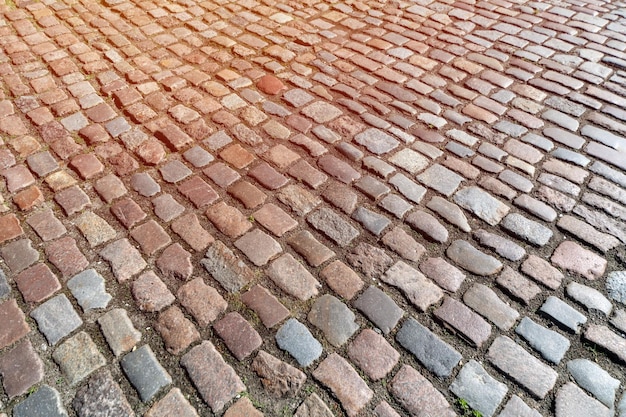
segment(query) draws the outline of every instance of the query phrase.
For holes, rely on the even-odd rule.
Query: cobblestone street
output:
[[[626,3],[618,0],[415,0],[411,1],[261,0],[4,0],[0,12],[0,417],[183,417],[204,416],[249,417],[411,416],[418,417],[626,417]]]

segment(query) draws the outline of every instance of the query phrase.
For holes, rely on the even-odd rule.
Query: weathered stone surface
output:
[[[391,392],[394,397],[412,416],[419,417],[427,417],[430,415],[435,415],[439,417],[454,417],[456,414],[449,408],[449,404],[441,393],[423,376],[416,370],[409,365],[404,364],[391,381]]]
[[[443,258],[429,258],[421,263],[419,268],[428,278],[436,282],[439,286],[448,291],[455,292],[460,288],[466,277],[464,273],[460,270],[444,260]]]
[[[551,238],[553,234],[551,230],[537,222],[530,220],[519,214],[515,213],[511,213],[504,218],[501,224],[505,229],[522,239],[523,239],[537,246],[543,246],[547,244]]]
[[[203,341],[201,344],[194,347],[181,358],[181,363],[187,371],[191,379],[205,401],[214,413],[220,412],[229,401],[242,391],[246,390],[246,387],[230,365],[226,363],[221,355],[209,341]]]
[[[418,262],[421,257],[427,250],[404,230],[400,227],[394,227],[391,231],[387,232],[382,238],[382,242],[388,247],[407,260],[415,262]]]
[[[474,360],[471,360],[462,367],[454,381],[450,386],[450,390],[458,397],[466,400],[468,404],[471,408],[480,412],[487,417],[492,416],[506,395],[508,389],[506,385],[498,381],[488,374],[480,364]]]
[[[199,415],[182,393],[179,388],[172,388],[164,397],[157,402],[146,412],[145,417],[168,417],[174,415],[181,417],[199,417]]]
[[[104,335],[106,340],[114,354],[118,356],[125,352],[130,351],[141,340],[142,334],[136,329],[129,318],[126,310],[120,308],[116,308],[108,312],[99,318],[98,322]]]
[[[28,339],[24,339],[9,350],[0,358],[0,374],[5,392],[9,399],[25,394],[34,385],[40,382],[44,376],[44,364]]]
[[[200,262],[211,275],[215,279],[221,284],[223,288],[230,292],[237,292],[254,278],[254,274],[250,268],[241,260],[225,245],[220,241],[216,241],[207,251],[204,258]]]
[[[463,296],[463,300],[465,304],[493,323],[502,330],[509,330],[515,323],[519,317],[519,313],[513,308],[499,297],[492,289],[482,284],[476,283],[465,292]]]
[[[133,247],[128,239],[124,238],[110,244],[100,251],[100,256],[101,256],[110,263],[112,270],[118,281],[122,282],[126,281],[143,270],[148,265],[142,257],[138,250]]]
[[[491,326],[485,320],[462,303],[450,297],[446,297],[442,305],[434,311],[434,316],[441,320],[448,327],[467,340],[475,346],[479,347],[491,336]]]
[[[277,397],[287,397],[297,395],[307,378],[305,374],[296,368],[282,361],[266,352],[261,349],[252,363],[252,368],[260,378],[266,391],[271,395]]]
[[[538,282],[543,284],[551,289],[555,289],[559,288],[564,277],[564,275],[557,269],[550,265],[550,263],[543,259],[535,255],[531,255],[522,263],[521,271],[530,276]]]
[[[358,309],[385,334],[387,334],[394,329],[397,324],[404,314],[404,312],[395,302],[390,296],[380,289],[374,286],[370,286],[354,301],[353,305]]]
[[[319,381],[330,389],[339,400],[348,416],[356,416],[367,404],[373,396],[373,392],[348,362],[336,353],[331,353],[313,372],[313,376]]]
[[[330,209],[322,208],[308,216],[307,220],[312,226],[323,233],[329,238],[342,247],[349,245],[359,234],[358,230],[340,216]]]
[[[541,414],[537,410],[533,409],[526,404],[521,398],[516,395],[513,395],[504,408],[498,417],[541,417]]]
[[[569,330],[577,334],[581,326],[587,322],[587,318],[581,313],[560,299],[554,296],[551,296],[546,299],[545,303],[541,306],[540,311],[553,319],[557,323]]]
[[[508,337],[504,336],[499,336],[494,341],[488,350],[487,357],[492,364],[519,384],[528,390],[531,394],[540,399],[545,397],[554,386],[558,375],[555,371],[534,357]]]
[[[88,417],[96,415],[105,415],[113,417],[134,417],[135,415],[122,390],[118,384],[117,384],[108,370],[104,370],[96,373],[87,381],[87,384],[81,387],[72,401],[72,405],[79,417]]]
[[[456,205],[447,201],[447,200],[441,197],[435,196],[428,202],[427,207],[437,213],[446,220],[460,229],[465,232],[471,232],[471,228],[466,217],[460,208]]]
[[[253,353],[252,352],[261,346],[263,342],[260,336],[248,321],[246,321],[238,312],[230,312],[217,322],[213,324],[213,328],[217,334],[224,342],[235,358],[241,361]]]
[[[435,217],[421,210],[417,210],[410,213],[406,218],[406,222],[411,225],[412,228],[423,234],[428,238],[437,242],[443,243],[447,241],[448,237],[448,232],[446,228],[437,221]]]
[[[366,243],[360,243],[346,257],[352,266],[358,269],[368,278],[378,278],[393,263],[393,259],[383,250],[381,249]]]
[[[606,406],[612,408],[614,405],[616,397],[616,392],[620,385],[620,380],[613,377],[606,371],[597,364],[587,359],[575,359],[567,362],[567,368],[570,373],[578,385],[586,390],[590,393]]]
[[[380,335],[371,329],[364,329],[351,343],[348,347],[348,356],[371,380],[376,381],[385,377],[393,368],[397,363],[400,357],[399,353]]]
[[[528,317],[524,317],[516,328],[516,333],[525,339],[531,347],[538,351],[544,359],[558,365],[568,350],[570,346],[569,340],[557,332],[546,328],[535,322]]]
[[[610,298],[623,304],[626,304],[626,271],[615,271],[610,273],[609,272],[606,282],[606,286],[607,292]]]
[[[285,292],[301,300],[306,300],[317,295],[320,284],[309,271],[290,254],[285,254],[272,262],[267,270],[268,276]]]
[[[42,385],[39,389],[25,399],[14,407],[13,412],[13,417],[68,417],[68,414],[64,407],[60,396],[57,390],[46,385]]]
[[[331,295],[325,294],[318,298],[308,314],[308,320],[324,333],[326,339],[334,346],[338,347],[344,344],[359,328],[355,321],[355,316],[349,308],[336,298]]]
[[[502,263],[495,258],[480,251],[464,240],[456,240],[447,248],[446,253],[449,258],[463,268],[477,275],[488,276],[498,273],[503,267]]]
[[[172,383],[172,379],[168,372],[162,367],[149,345],[145,345],[125,355],[120,362],[121,366],[131,383],[138,392],[140,397],[143,402],[148,402],[162,389]]]
[[[104,279],[98,272],[93,269],[88,269],[75,276],[66,283],[68,287],[84,311],[86,312],[92,309],[104,309],[112,298],[110,294],[106,292],[105,283]]]
[[[428,370],[441,377],[449,376],[462,358],[461,354],[411,317],[405,321],[403,325],[396,335],[396,339],[401,345],[415,356]]]
[[[596,344],[609,352],[624,363],[626,363],[626,339],[611,330],[607,326],[601,325],[590,325],[586,330],[584,334],[585,339]]]
[[[503,203],[479,187],[472,186],[466,187],[458,191],[454,196],[454,201],[460,206],[468,210],[489,224],[493,226],[497,225],[508,213],[510,209],[507,205]]]
[[[324,402],[317,394],[313,393],[299,406],[294,415],[294,417],[333,417],[334,415],[328,407]]]
[[[446,196],[449,197],[457,190],[464,178],[450,170],[438,164],[434,164],[416,177],[421,183]]]
[[[570,282],[566,288],[567,295],[579,303],[585,306],[589,310],[594,310],[602,313],[607,317],[609,317],[613,308],[612,303],[599,291],[576,282]]]
[[[397,287],[409,300],[413,304],[423,312],[430,306],[438,302],[443,296],[443,291],[437,286],[431,282],[418,271],[402,261],[398,261],[383,274],[380,279],[387,284]]]
[[[563,241],[554,252],[551,258],[551,262],[562,269],[579,274],[588,279],[592,280],[601,277],[605,272],[607,264],[606,260],[593,252],[583,248],[575,242],[569,241]]]
[[[89,335],[85,332],[81,331],[61,344],[54,352],[52,356],[59,366],[67,379],[70,385],[75,385],[86,377],[92,372],[106,364],[106,360],[103,355],[99,352],[98,348]]]
[[[322,345],[315,339],[306,326],[293,318],[287,321],[278,331],[275,336],[278,346],[282,349],[287,351],[303,367],[307,367],[317,360],[322,353]]]
[[[494,250],[499,255],[511,261],[518,261],[522,259],[526,256],[526,250],[512,241],[503,237],[486,231],[486,230],[481,229],[474,232],[473,234],[480,244]]]
[[[162,337],[166,350],[173,355],[177,355],[184,351],[190,344],[200,339],[200,335],[191,321],[186,318],[181,310],[176,306],[172,306],[160,314],[154,326],[157,331]]]
[[[613,412],[598,401],[589,396],[581,389],[573,383],[569,382],[562,387],[558,391],[555,398],[555,417],[572,417],[580,415],[591,417],[609,417],[613,415]]]
[[[30,314],[37,322],[39,329],[45,336],[48,342],[51,346],[55,345],[63,338],[82,325],[83,321],[74,309],[68,298],[63,293],[50,299],[33,310]]]

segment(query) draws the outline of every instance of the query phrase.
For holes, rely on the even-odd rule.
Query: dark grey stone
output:
[[[42,304],[31,312],[31,316],[36,320],[40,330],[45,336],[51,346],[53,346],[63,338],[82,325],[82,321],[65,294],[60,294]]]
[[[354,301],[353,305],[359,310],[385,334],[387,334],[394,329],[398,322],[405,313],[393,300],[393,299],[380,289],[374,286],[370,286]]]
[[[53,388],[43,384],[37,391],[30,395],[22,402],[16,405],[13,410],[13,417],[69,417],[62,403],[59,393]]]
[[[521,336],[536,350],[547,360],[555,364],[559,364],[570,346],[569,340],[555,331],[550,330],[538,324],[528,317],[524,317],[514,331]]]
[[[460,370],[456,378],[450,386],[450,390],[458,397],[466,400],[469,406],[473,409],[481,412],[483,416],[488,417],[492,416],[504,398],[508,390],[506,385],[498,381],[486,372],[484,368],[479,363],[474,360],[470,360]]]
[[[130,382],[138,392],[140,397],[143,402],[148,402],[162,389],[172,383],[172,378],[159,362],[149,345],[145,345],[129,353],[124,356],[121,361],[121,365]]]
[[[322,346],[313,336],[307,327],[294,318],[290,318],[277,332],[275,338],[279,347],[287,352],[296,359],[301,366],[306,367],[310,365],[319,358],[323,351]]]
[[[609,408],[613,407],[616,397],[616,392],[620,385],[620,380],[612,377],[608,372],[601,368],[598,364],[586,359],[576,359],[568,362],[566,367],[578,385],[588,391]]]
[[[122,390],[112,377],[108,370],[104,370],[95,374],[88,380],[87,384],[81,387],[77,392],[72,402],[73,407],[79,417],[107,416],[108,417],[134,417],[135,415]]]
[[[352,215],[352,218],[360,223],[369,231],[375,235],[379,236],[387,226],[391,223],[389,219],[382,215],[360,206],[356,210]]]
[[[397,334],[396,339],[402,346],[410,352],[429,370],[440,377],[448,377],[462,358],[461,354],[425,327],[412,318],[408,318],[405,322]]]

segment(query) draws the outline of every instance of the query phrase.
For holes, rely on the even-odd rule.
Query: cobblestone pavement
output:
[[[591,417],[626,416],[626,97],[626,3],[595,0],[543,1],[507,0],[461,1],[207,0],[102,0],[5,1],[0,14],[0,361],[0,417],[86,416],[408,416]]]

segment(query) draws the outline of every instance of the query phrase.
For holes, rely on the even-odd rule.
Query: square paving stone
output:
[[[181,358],[181,363],[187,371],[191,379],[205,401],[214,413],[218,413],[223,409],[225,405],[241,392],[246,390],[246,387],[232,367],[224,360],[222,356],[209,341],[204,341],[199,345],[194,347],[186,354]]]
[[[85,385],[78,389],[76,394],[72,402],[73,407],[79,417],[90,417],[98,415],[107,415],[113,417],[133,417],[134,413],[123,392],[108,370],[99,371],[91,376]]]
[[[471,360],[462,367],[454,381],[450,386],[450,390],[460,399],[464,399],[471,408],[480,412],[486,417],[491,417],[505,397],[508,390],[506,385],[498,381],[486,372],[482,365],[474,360]]]
[[[28,156],[26,161],[30,169],[34,172],[40,177],[43,177],[56,170],[60,167],[57,162],[51,154],[47,150],[39,153]]]
[[[110,209],[112,213],[120,222],[124,226],[129,229],[141,221],[146,218],[146,214],[136,202],[130,198],[124,198],[111,205]]]
[[[147,265],[138,250],[134,248],[128,239],[125,238],[111,243],[99,252],[100,256],[110,263],[111,269],[119,282],[123,282],[142,271]]]
[[[89,197],[79,186],[75,185],[57,193],[54,198],[57,203],[62,207],[66,215],[69,216],[81,211],[91,204]]]
[[[9,214],[0,217],[0,244],[19,236],[23,234],[23,230],[17,217],[13,214]]]
[[[86,211],[73,221],[74,223],[85,237],[92,248],[107,242],[115,238],[117,233],[103,218],[90,211]]]
[[[126,310],[119,308],[110,311],[103,315],[98,319],[98,323],[105,338],[116,357],[127,351],[130,351],[141,340],[142,334],[136,329],[129,318]]]
[[[234,170],[225,164],[220,162],[211,165],[203,170],[204,174],[220,187],[225,188],[229,187],[233,183],[238,180],[241,176]]]
[[[183,157],[195,167],[198,168],[204,167],[214,160],[214,157],[208,152],[199,146],[194,146],[188,150],[183,153]]]
[[[241,202],[248,210],[259,206],[264,203],[267,197],[260,189],[248,182],[242,180],[234,184],[228,188],[228,193]]]
[[[206,215],[219,231],[231,238],[236,238],[247,232],[252,226],[251,222],[236,208],[228,205],[222,201],[208,208],[206,212]]]
[[[68,414],[63,405],[61,397],[57,390],[46,385],[42,385],[37,391],[30,395],[23,401],[17,404],[13,410],[13,417],[68,417]]]
[[[0,250],[0,255],[6,264],[13,273],[17,273],[25,269],[39,260],[39,252],[32,247],[32,242],[28,239],[22,239],[5,245]]]
[[[262,266],[268,263],[273,258],[283,251],[279,243],[270,236],[258,229],[254,229],[253,231],[247,233],[234,242],[234,245],[246,255],[251,262],[257,266]]]
[[[51,271],[47,265],[42,262],[23,271],[14,278],[15,281],[26,302],[33,302],[38,303],[48,298],[61,288],[61,286],[55,274]]]
[[[191,254],[184,249],[180,244],[174,243],[165,249],[156,261],[156,265],[165,277],[173,279],[187,280],[193,274],[193,265],[191,261]]]
[[[160,185],[154,180],[150,174],[145,172],[134,174],[131,178],[131,187],[141,195],[145,197],[151,197],[157,194],[161,191]]]
[[[44,364],[33,348],[29,340],[25,339],[17,344],[14,348],[4,354],[0,359],[0,374],[2,377],[3,385],[7,396],[11,399],[26,393],[32,386],[38,383],[43,379],[44,373]]]
[[[182,193],[187,199],[193,203],[196,208],[203,208],[215,202],[219,197],[216,191],[208,184],[198,176],[193,176],[178,186],[178,191]]]
[[[60,345],[51,356],[60,367],[62,372],[68,380],[70,385],[74,385],[81,381],[95,370],[107,364],[103,355],[99,351],[97,346],[86,332],[80,332],[68,339]]]
[[[24,314],[20,308],[19,308],[15,299],[11,299],[0,304],[0,322],[4,324],[0,329],[0,348],[3,348],[12,344],[17,341],[30,332],[30,328],[26,322]]]
[[[271,328],[281,322],[290,315],[289,310],[272,294],[266,289],[259,285],[256,285],[241,296],[241,300],[256,313],[267,328]]]
[[[66,227],[56,218],[51,208],[47,208],[32,214],[28,217],[27,222],[35,231],[40,238],[45,242],[61,237],[62,235],[66,233]]]
[[[74,239],[68,236],[51,242],[48,242],[45,247],[45,252],[50,262],[59,269],[64,278],[75,275],[85,269],[89,264],[89,262],[78,248]]]
[[[175,299],[174,295],[170,292],[168,288],[154,272],[148,271],[143,274],[133,282],[131,290],[140,310],[144,311],[153,312],[159,311],[173,303]]]
[[[113,174],[109,174],[102,178],[97,181],[94,186],[95,189],[100,196],[106,203],[110,203],[114,200],[127,194],[127,190],[124,184],[121,179],[117,176]]]
[[[91,154],[84,154],[80,155],[74,156],[71,160],[69,165],[75,170],[77,171],[81,178],[85,180],[90,179],[98,175],[104,170],[104,166],[95,155]]]
[[[51,346],[55,345],[63,338],[82,325],[83,322],[64,293],[58,295],[42,304],[31,312],[30,314],[37,322],[39,329],[45,336]]]
[[[182,311],[178,307],[174,306],[161,313],[155,325],[155,329],[159,332],[164,342],[167,351],[174,355],[177,355],[185,350],[191,344],[200,339],[200,335],[192,322],[186,318]]]
[[[292,318],[280,327],[275,336],[276,341],[279,347],[289,353],[303,367],[307,367],[320,357],[323,351],[322,345],[314,337],[305,325],[294,318]]]
[[[165,231],[162,226],[153,220],[150,220],[145,223],[133,229],[130,234],[139,244],[145,254],[149,256],[162,249],[171,243],[171,238]]]
[[[175,415],[178,417],[199,417],[198,413],[185,397],[179,388],[172,388],[164,397],[157,402],[146,412],[145,417],[170,417]]]
[[[2,172],[2,176],[4,176],[6,181],[7,190],[11,193],[13,193],[29,186],[35,183],[35,179],[31,173],[25,165],[17,165],[10,168],[4,169]]]
[[[404,312],[395,302],[391,297],[382,290],[374,286],[369,286],[354,302],[354,306],[359,310],[385,334],[389,334],[395,327],[404,314]]]
[[[98,272],[93,269],[88,269],[75,276],[66,283],[68,287],[85,313],[92,309],[105,309],[112,297],[106,291],[104,278]]]
[[[275,235],[279,237],[298,226],[298,222],[295,220],[279,207],[271,203],[267,203],[253,214],[253,218]]]
[[[172,378],[159,362],[148,344],[141,347],[125,355],[120,362],[123,370],[131,383],[138,392],[141,399],[144,403],[149,402],[159,391],[172,383]]]
[[[168,222],[174,219],[179,216],[183,213],[185,209],[183,205],[176,201],[172,195],[168,194],[162,194],[153,199],[152,202],[154,209],[155,214],[162,220]]]
[[[233,355],[240,361],[249,356],[255,350],[260,347],[263,341],[260,336],[252,326],[237,312],[232,312],[227,314],[212,326],[216,332],[224,342]]]
[[[385,377],[393,368],[397,363],[401,355],[387,342],[383,336],[370,329],[365,329],[348,345],[348,356],[372,381],[376,381]]]

